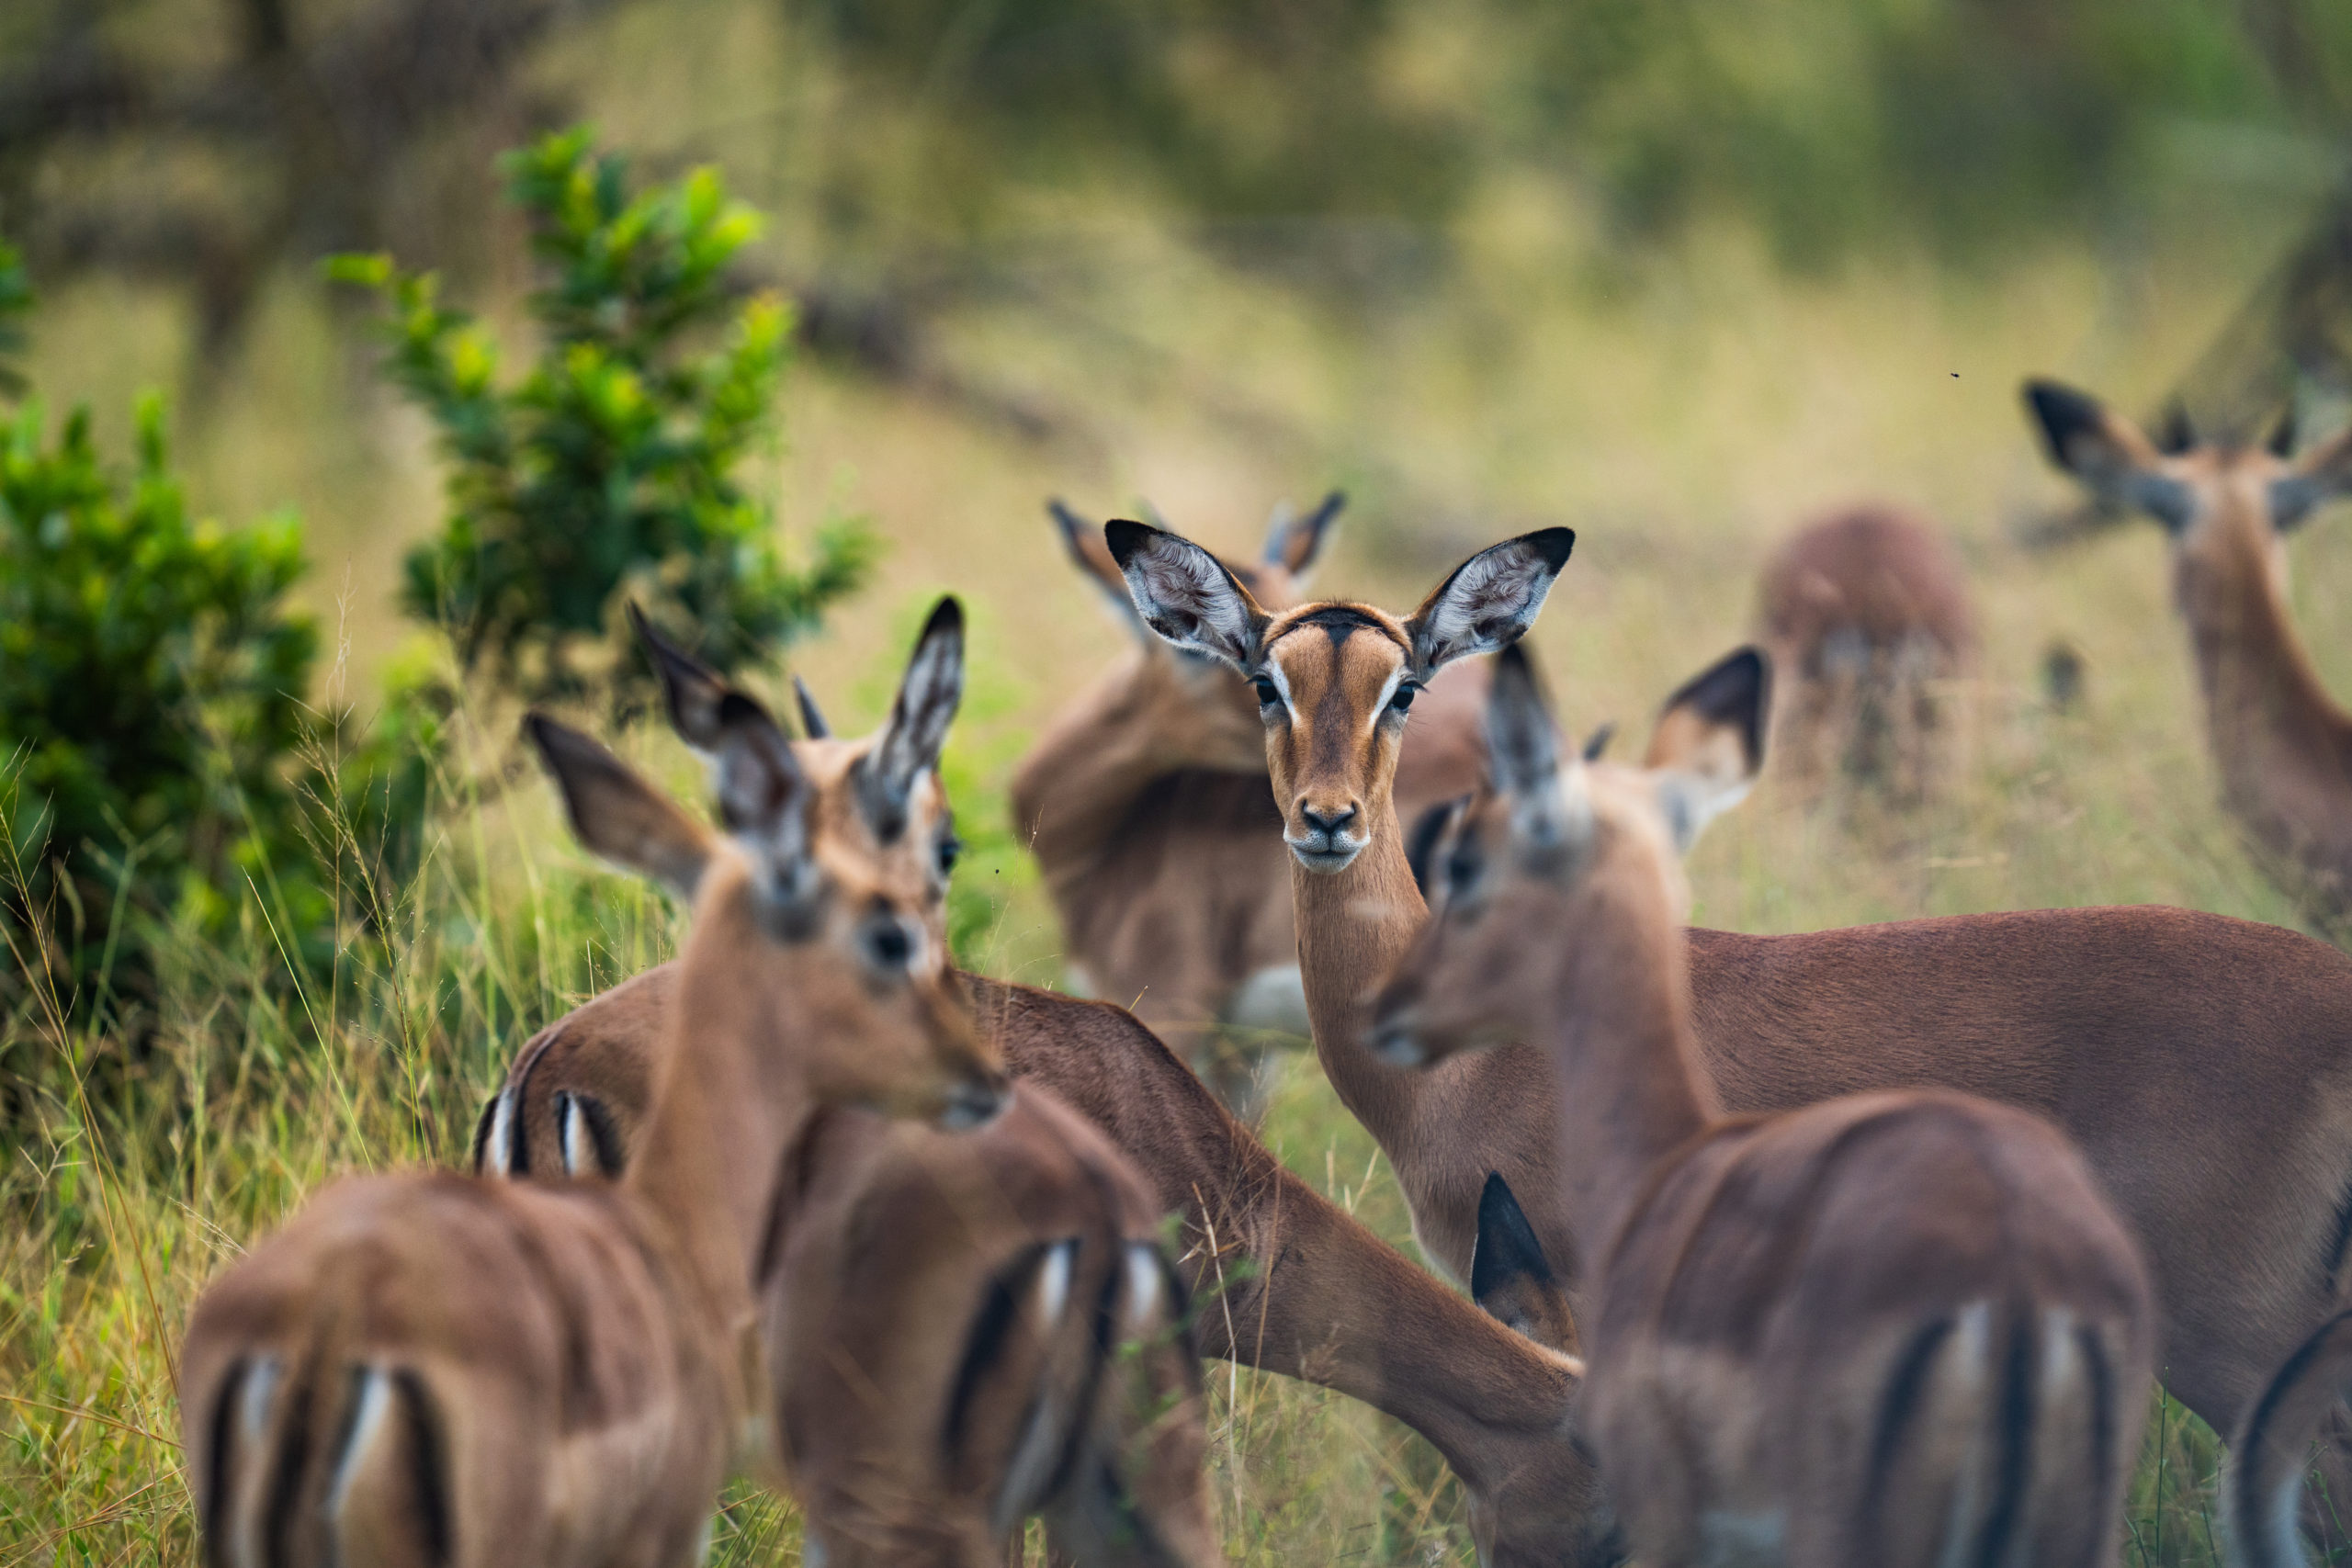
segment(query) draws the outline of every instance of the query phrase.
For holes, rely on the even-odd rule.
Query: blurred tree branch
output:
[[[290,0],[218,0],[229,47],[209,56],[163,44],[155,8],[117,0],[58,0],[16,64],[0,69],[0,201],[40,269],[101,269],[191,286],[196,299],[201,359],[213,363],[234,343],[266,276],[281,261],[385,244],[392,231],[401,179],[427,141],[458,120],[493,120],[499,132],[533,115],[521,96],[516,66],[550,34],[627,0],[379,0],[368,5]],[[62,174],[129,149],[150,169],[169,165],[180,174],[152,191],[135,178],[83,182]]]

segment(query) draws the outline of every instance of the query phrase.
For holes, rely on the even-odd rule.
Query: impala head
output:
[[[886,746],[858,752],[870,774],[845,764],[829,792],[758,702],[695,668],[664,672],[678,728],[709,761],[722,828],[706,827],[585,736],[535,713],[526,726],[561,789],[576,835],[597,855],[653,878],[694,904],[695,919],[681,960],[697,1006],[727,1012],[763,1060],[804,1075],[817,1099],[969,1126],[990,1116],[1001,1102],[1007,1079],[996,1051],[975,1030],[938,931],[933,875],[909,852],[889,852],[915,821],[913,797],[829,811],[829,795],[850,786],[884,790],[870,775],[894,764]],[[876,814],[900,811],[899,834],[876,852]]]
[[[2036,380],[2025,387],[2027,403],[2052,460],[2111,505],[2145,513],[2164,526],[2173,544],[2184,608],[2209,586],[2224,587],[2249,547],[2265,564],[2274,583],[2284,585],[2284,539],[2324,503],[2352,490],[2352,430],[2297,456],[2291,411],[2263,445],[2201,441],[2177,405],[2156,439],[2089,396],[2052,382]]]
[[[1532,625],[1574,543],[1572,531],[1552,527],[1491,547],[1455,569],[1408,619],[1352,602],[1317,602],[1272,613],[1214,556],[1177,536],[1138,523],[1114,520],[1104,532],[1142,620],[1176,647],[1220,660],[1247,676],[1259,706],[1268,764],[1288,844],[1301,866],[1328,874],[1345,869],[1394,812],[1392,785],[1408,711],[1422,685],[1448,662],[1510,646]]]
[[[1760,768],[1770,674],[1760,652],[1744,648],[1702,673],[1668,700],[1643,766],[1589,762],[1561,741],[1525,650],[1512,648],[1498,662],[1487,718],[1491,788],[1466,805],[1430,854],[1431,918],[1413,948],[1400,961],[1375,1005],[1373,1049],[1396,1066],[1421,1066],[1462,1049],[1518,1040],[1552,1009],[1566,965],[1641,962],[1628,944],[1640,931],[1680,925],[1689,898],[1679,860],[1707,823],[1744,797]]]
[[[944,597],[933,607],[916,642],[888,720],[870,736],[837,739],[805,683],[794,676],[795,699],[808,739],[789,744],[791,758],[813,790],[810,811],[816,838],[864,857],[894,896],[920,908],[926,939],[944,951],[947,880],[963,847],[936,766],[959,705],[964,675],[962,613],[954,597]],[[731,691],[722,677],[670,642],[632,609],[639,637],[661,679],[670,716],[678,735],[707,761],[717,761],[717,716]]]
[[[1101,588],[1136,640],[1125,713],[1153,728],[1161,744],[1193,766],[1253,771],[1263,758],[1257,702],[1250,685],[1213,655],[1177,647],[1155,635],[1138,615],[1119,565],[1106,546],[1103,530],[1082,520],[1057,499],[1047,505],[1075,566]],[[1285,504],[1276,507],[1259,560],[1220,562],[1260,604],[1280,610],[1296,603],[1346,497],[1334,490],[1311,512],[1298,515]]]

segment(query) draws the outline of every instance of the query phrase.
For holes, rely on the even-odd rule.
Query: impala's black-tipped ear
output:
[[[1159,635],[1179,648],[1220,659],[1249,674],[1262,655],[1261,637],[1269,618],[1236,577],[1209,552],[1174,534],[1137,522],[1114,519],[1104,525],[1105,544],[1121,569],[1137,614]]]
[[[1770,704],[1770,668],[1761,649],[1751,646],[1738,649],[1688,682],[1667,700],[1645,759],[1678,849],[1686,854],[1705,825],[1744,799],[1760,772]]]
[[[590,852],[621,867],[649,876],[684,898],[692,899],[713,849],[712,833],[589,736],[534,711],[524,719],[524,729],[561,793],[576,837]]]
[[[965,675],[964,622],[959,602],[953,595],[941,598],[927,620],[911,656],[888,724],[872,750],[860,761],[860,801],[878,841],[890,844],[905,829],[908,804],[918,780],[936,769],[950,728],[959,707]]]
[[[1482,1190],[1470,1279],[1472,1298],[1482,1310],[1526,1337],[1563,1352],[1574,1352],[1577,1343],[1571,1313],[1542,1245],[1507,1181],[1498,1172],[1490,1172]]]
[[[1472,795],[1466,793],[1426,807],[1416,819],[1406,842],[1408,867],[1425,902],[1434,902],[1431,874],[1455,829],[1471,802]]]
[[[1589,763],[1599,761],[1603,757],[1616,732],[1617,727],[1614,721],[1605,721],[1589,733],[1581,750],[1582,760]]]
[[[1517,641],[1532,626],[1573,547],[1576,535],[1568,528],[1554,526],[1494,545],[1465,561],[1432,592],[1408,623],[1418,676],[1425,680],[1444,665],[1464,657],[1497,651]]]
[[[628,615],[636,636],[662,686],[666,709],[675,731],[691,748],[707,756],[719,743],[718,708],[729,687],[718,672],[669,639],[653,626],[634,601],[628,605]]]
[[[1106,545],[1102,528],[1081,518],[1057,498],[1048,502],[1048,509],[1069,557],[1081,574],[1102,591],[1122,622],[1138,636],[1149,637],[1148,629],[1137,615],[1124,575]]]
[[[832,733],[812,694],[797,671],[792,677],[793,688],[803,728],[809,739],[831,739]]]
[[[2177,396],[2168,400],[2156,443],[2158,449],[2166,456],[2176,456],[2192,449],[2197,444],[2197,438],[2189,414],[2185,403]]]
[[[2313,447],[2296,462],[2289,475],[2273,482],[2269,489],[2273,526],[2283,535],[2301,525],[2314,510],[2328,501],[2352,491],[2352,428]]]
[[[1267,564],[1282,568],[1301,583],[1311,570],[1326,540],[1328,531],[1346,504],[1344,492],[1333,489],[1313,511],[1302,516],[1294,515],[1286,503],[1277,507],[1271,520],[1263,558]]]
[[[2146,512],[2176,533],[2186,527],[2194,514],[2194,498],[2186,485],[2159,471],[2164,455],[2137,427],[2086,394],[2054,382],[2036,379],[2025,384],[2025,398],[2050,459],[2109,504]]]
[[[2270,454],[2281,459],[2290,458],[2294,453],[2298,437],[2298,410],[2291,393],[2266,444]]]

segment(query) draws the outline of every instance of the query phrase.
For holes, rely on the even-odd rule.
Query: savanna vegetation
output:
[[[967,964],[1054,984],[1059,942],[1002,798],[1026,738],[1125,637],[1061,558],[1044,499],[1110,514],[1145,502],[1208,544],[1249,547],[1272,502],[1343,485],[1353,502],[1319,582],[1395,605],[1476,544],[1556,521],[1580,541],[1534,638],[1572,725],[1640,721],[1672,685],[1750,633],[1755,570],[1774,540],[1822,507],[1869,495],[1921,507],[1958,538],[1986,630],[1963,764],[1916,808],[1766,785],[1697,852],[1697,919],[1764,931],[1971,909],[2155,900],[2295,923],[2219,809],[2154,527],[2083,528],[2054,550],[2018,542],[2072,496],[2034,451],[2015,389],[2042,371],[2146,408],[2208,357],[2343,175],[2352,108],[2352,13],[2320,0],[1573,5],[803,4],[797,1],[54,0],[0,16],[0,226],[27,261],[0,276],[0,1565],[197,1560],[178,1456],[173,1355],[190,1299],[221,1261],[337,1171],[462,1159],[475,1108],[530,1031],[673,948],[679,911],[580,856],[513,739],[521,700],[551,701],[682,791],[696,786],[610,637],[630,592],[763,690],[798,671],[845,731],[878,718],[922,609],[953,589],[972,614],[975,676],[946,764],[964,837],[953,933]],[[1467,1532],[1442,1465],[1396,1427],[1313,1388],[1216,1371],[1216,1487],[1234,1561],[1467,1562]],[[1375,1152],[1298,1055],[1264,1128],[1288,1162],[1409,1251],[1402,1207]],[[2126,1561],[2210,1563],[2212,1437],[2172,1405],[2152,1421]],[[2352,536],[2322,514],[2293,541],[2294,605],[2330,689],[2352,695]],[[724,1516],[717,1562],[792,1561],[791,1508],[748,1492]],[[2324,356],[2303,367],[2313,429],[2345,416]],[[2080,693],[2055,701],[2044,660],[2062,643],[2080,660]],[[57,745],[104,716],[111,750]]]

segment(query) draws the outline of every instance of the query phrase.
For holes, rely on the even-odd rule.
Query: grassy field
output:
[[[1581,541],[1534,637],[1572,726],[1639,722],[1668,688],[1747,635],[1755,570],[1774,538],[1822,506],[1865,495],[1916,503],[1951,529],[1976,580],[1988,651],[1966,763],[1922,809],[1898,816],[1766,787],[1702,844],[1692,868],[1700,922],[1759,932],[2001,908],[2158,901],[2292,923],[2219,812],[2157,532],[2136,525],[2050,556],[2019,550],[2014,525],[2068,492],[2041,469],[2016,401],[2021,375],[2055,372],[2139,407],[2196,354],[2291,231],[2293,205],[2274,193],[2200,201],[2180,240],[2109,257],[2062,245],[1965,280],[1895,260],[1808,282],[1777,276],[1738,233],[1711,233],[1640,274],[1558,265],[1576,221],[1532,195],[1497,190],[1465,222],[1444,276],[1375,306],[1308,306],[1296,289],[1216,266],[1198,246],[1108,202],[1033,215],[1031,243],[1068,257],[1047,288],[951,312],[939,333],[944,362],[1054,416],[1035,439],[975,422],[933,393],[810,368],[797,375],[769,483],[789,522],[840,506],[869,513],[890,547],[876,586],[797,660],[845,730],[878,716],[929,596],[953,588],[973,611],[974,676],[949,774],[977,850],[959,874],[969,964],[1032,982],[1057,979],[1058,933],[1004,819],[1003,783],[1030,735],[1124,637],[1063,561],[1039,503],[1051,492],[1102,514],[1150,499],[1176,525],[1227,549],[1250,544],[1270,503],[1344,483],[1356,501],[1320,584],[1400,605],[1476,545],[1542,522],[1571,523]],[[45,1120],[0,1178],[0,1564],[195,1562],[173,1393],[173,1357],[190,1300],[220,1264],[335,1172],[458,1160],[477,1106],[518,1043],[548,1018],[671,950],[675,913],[571,848],[545,788],[527,772],[503,795],[446,798],[426,866],[327,987],[282,986],[268,889],[255,889],[240,942],[166,947],[152,1043],[126,1077],[123,1034],[77,1032],[40,1004],[4,1022],[40,1049]],[[311,588],[356,693],[401,634],[389,604],[391,565],[435,515],[435,476],[421,429],[368,387],[311,281],[289,277],[270,300],[241,374],[186,413],[196,495],[228,518],[292,502],[313,522]],[[1458,1499],[1429,1450],[1378,1416],[1308,1388],[1220,1369],[1215,1378],[1216,1489],[1235,1562],[1467,1562]],[[186,323],[158,297],[91,284],[52,297],[30,370],[55,404],[90,396],[118,446],[131,387],[179,380]],[[1290,1064],[1265,1134],[1291,1165],[1408,1249],[1402,1207],[1383,1162],[1301,1055]],[[2127,1562],[2211,1562],[2211,1435],[2173,1405],[2152,1423]],[[789,184],[728,118],[751,7],[729,7],[697,46],[659,54],[711,113],[686,150],[728,157],[753,197],[788,206]],[[2321,519],[2295,543],[2295,604],[2330,687],[2352,694],[2352,539],[2342,517]],[[796,1558],[790,1509],[750,1495],[729,1510],[718,1562]],[[2086,657],[2086,698],[2063,714],[2044,703],[2035,675],[2044,648],[2063,637]],[[514,761],[511,713],[485,710],[466,731],[478,777]],[[611,133],[647,144],[626,96],[572,62]],[[693,775],[667,737],[631,736],[623,746],[684,789]]]

